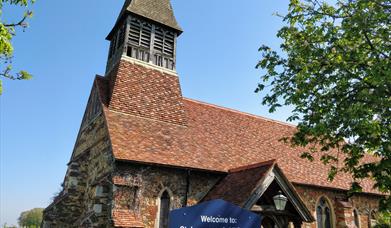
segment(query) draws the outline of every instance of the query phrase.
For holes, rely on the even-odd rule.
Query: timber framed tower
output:
[[[176,43],[177,37],[183,32],[176,20],[169,0],[126,0],[115,25],[109,34],[106,39],[110,41],[110,47],[108,57],[108,62],[106,72],[109,72],[122,56],[126,56],[135,59],[164,68],[175,71],[176,61]]]

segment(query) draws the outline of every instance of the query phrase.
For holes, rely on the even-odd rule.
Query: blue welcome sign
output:
[[[215,200],[203,203],[190,207],[183,208],[171,211],[169,217],[169,228],[261,228],[261,217],[258,215],[223,200],[219,200]]]

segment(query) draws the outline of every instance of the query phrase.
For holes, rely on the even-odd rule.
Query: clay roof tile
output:
[[[341,173],[337,175],[333,182],[328,181],[328,173],[329,167],[324,165],[318,158],[313,162],[300,158],[303,148],[292,147],[280,139],[291,136],[296,130],[295,126],[273,120],[188,99],[183,97],[183,102],[188,121],[188,126],[179,125],[121,113],[117,111],[113,111],[105,107],[104,112],[110,136],[114,156],[117,160],[166,166],[178,167],[228,173],[239,167],[275,159],[281,169],[292,183],[324,187],[349,191],[352,180],[349,174]],[[369,193],[379,194],[373,187],[373,182],[367,179],[362,181],[363,191]],[[101,100],[106,100],[107,94],[101,94]],[[98,84],[103,84],[105,80],[97,80]]]

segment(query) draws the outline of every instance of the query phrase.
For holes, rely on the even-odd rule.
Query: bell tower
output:
[[[178,76],[175,69],[176,63],[176,42],[177,38],[182,32],[174,16],[170,0],[126,0],[114,27],[106,38],[110,41],[110,47],[106,69],[106,77],[109,82],[109,97],[108,108],[114,111],[150,119],[181,125],[186,125],[187,121],[184,109],[182,95]]]
[[[110,47],[108,57],[107,72],[117,63],[119,58],[123,55],[132,58],[164,68],[175,71],[176,57],[176,43],[177,37],[183,32],[178,24],[174,15],[170,0],[126,0],[115,25],[109,34],[106,39],[110,41]]]

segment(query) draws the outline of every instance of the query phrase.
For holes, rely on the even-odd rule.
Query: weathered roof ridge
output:
[[[275,159],[267,161],[261,162],[260,162],[253,164],[243,166],[231,169],[227,172],[232,173],[244,171],[251,169],[258,168],[264,166],[273,166],[277,164]]]
[[[262,120],[283,125],[290,127],[296,128],[297,126],[293,124],[288,123],[261,116],[245,112],[222,106],[201,101],[189,98],[183,97],[183,99],[191,102],[196,103],[214,108],[226,111],[251,117]]]

